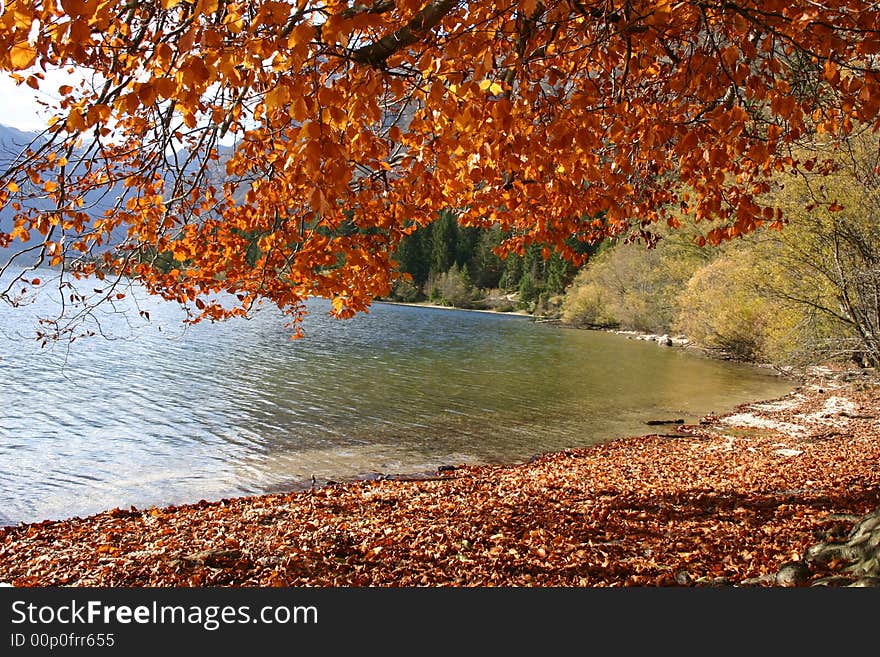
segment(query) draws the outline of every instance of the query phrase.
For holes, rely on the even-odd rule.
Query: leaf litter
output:
[[[0,528],[0,581],[17,586],[186,587],[209,586],[567,586],[608,587],[634,586],[773,585],[772,574],[821,539],[845,533],[844,521],[880,508],[880,385],[859,379],[801,386],[782,399],[742,405],[726,416],[707,416],[700,424],[680,426],[675,437],[654,434],[538,456],[525,464],[448,467],[430,478],[343,482],[300,491],[147,509],[115,509],[88,517]],[[760,430],[750,432],[742,416],[761,418]],[[833,561],[812,577],[828,576],[841,565]]]

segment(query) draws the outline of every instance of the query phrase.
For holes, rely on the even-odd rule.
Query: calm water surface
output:
[[[367,314],[342,322],[327,317],[328,303],[312,302],[303,340],[291,341],[283,316],[269,309],[252,318],[180,329],[180,309],[157,300],[140,301],[151,314],[151,323],[115,314],[100,315],[103,330],[113,339],[95,338],[76,342],[69,348],[42,349],[22,336],[33,336],[33,313],[46,310],[48,300],[17,310],[0,303],[0,525],[84,515],[108,508],[176,504],[284,489],[311,479],[345,478],[371,473],[412,473],[448,464],[521,461],[535,454],[649,432],[645,420],[674,417],[692,421],[709,412],[724,412],[740,402],[783,395],[793,384],[758,370],[600,332],[560,329],[518,317],[378,304]]]

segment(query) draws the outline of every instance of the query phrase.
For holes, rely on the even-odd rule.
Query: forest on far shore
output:
[[[509,234],[496,225],[489,229],[459,225],[453,212],[441,210],[437,220],[416,230],[402,240],[396,255],[400,270],[410,275],[410,279],[396,282],[391,298],[398,301],[411,302],[428,301],[438,304],[470,309],[489,309],[505,312],[522,310],[539,315],[553,314],[558,315],[565,290],[572,282],[577,272],[573,265],[555,253],[545,258],[543,245],[533,244],[527,247],[522,255],[512,253],[502,259],[495,251]]]
[[[657,245],[648,249],[643,243],[607,242],[590,254],[589,262],[579,271],[554,252],[548,259],[541,244],[532,244],[522,254],[500,258],[494,251],[507,236],[498,226],[488,229],[458,226],[452,212],[442,212],[438,220],[403,239],[397,257],[401,270],[412,277],[397,283],[391,298],[407,302],[426,301],[463,308],[481,308],[505,311],[522,310],[575,326],[623,329],[684,336],[696,344],[742,360],[799,366],[830,361],[854,362],[863,366],[880,366],[880,221],[880,156],[870,129],[852,136],[841,149],[832,149],[818,139],[796,154],[805,157],[821,153],[827,170],[806,174],[777,173],[768,199],[783,212],[788,224],[781,230],[765,228],[714,247],[702,245],[701,237],[708,228],[682,220],[681,227],[657,228]]]

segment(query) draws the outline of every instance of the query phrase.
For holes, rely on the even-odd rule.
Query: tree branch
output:
[[[417,42],[436,26],[451,9],[456,4],[456,0],[436,0],[429,3],[411,20],[401,28],[379,40],[356,49],[350,57],[354,62],[376,66],[383,65],[387,58],[396,52]]]
[[[342,17],[348,19],[363,13],[372,14],[381,14],[394,8],[396,3],[392,0],[377,0],[370,6],[359,4],[342,12]]]

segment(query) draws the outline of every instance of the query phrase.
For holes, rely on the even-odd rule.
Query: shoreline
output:
[[[305,476],[296,478],[290,477],[278,482],[247,493],[248,497],[281,493],[298,493],[322,486],[369,481],[393,480],[398,481],[420,481],[435,478],[436,471],[415,468],[409,471],[405,465],[403,471],[393,471],[380,468],[359,470],[357,474],[325,473],[316,479],[313,474],[311,481]],[[28,520],[7,518],[0,511],[0,529],[51,522],[61,522],[78,517],[88,517],[108,511],[110,504],[120,504],[119,500],[109,499],[106,506],[97,506],[44,516],[37,515]],[[665,346],[664,339],[670,336],[636,331],[597,327],[553,324],[558,327],[580,331],[592,331],[614,335],[631,340],[653,342],[660,346]],[[468,464],[457,463],[453,460],[439,461],[441,470],[452,470],[467,466],[492,465],[517,466],[543,456],[547,452],[536,452],[513,459],[507,458],[494,458],[486,460],[470,460]],[[424,302],[417,303],[377,301],[391,305],[422,307],[444,310],[453,310],[517,316],[535,320],[533,315],[523,312],[511,313],[488,310],[459,308],[450,306],[434,305]],[[685,340],[675,336],[668,345],[714,360],[734,360],[717,356],[717,352],[702,349]],[[153,508],[168,505],[184,506],[199,498],[196,490],[192,497],[160,502],[147,502],[131,509]],[[803,380],[801,376],[776,370],[770,373],[794,386]],[[675,424],[667,420],[648,419],[644,423],[646,432],[651,426]],[[629,438],[635,434],[623,435],[602,439],[601,443]],[[743,364],[758,368],[775,369],[770,366],[740,360]],[[674,417],[697,417],[693,414],[678,412]],[[736,403],[722,404],[722,410]],[[631,427],[634,432],[643,429]]]
[[[778,399],[745,403],[723,416],[706,416],[698,424],[676,426],[674,434],[653,433],[535,457],[526,463],[453,467],[431,475],[342,482],[305,490],[139,510],[114,510],[89,516],[0,528],[0,581],[19,586],[407,586],[515,586],[772,585],[775,571],[801,555],[821,535],[842,532],[840,518],[861,515],[880,506],[880,423],[880,384],[861,373],[825,371]],[[812,584],[829,575],[827,567],[810,575]]]
[[[793,368],[782,368],[769,363],[743,360],[723,351],[702,346],[690,340],[687,336],[651,333],[643,331],[593,325],[566,324],[558,317],[537,316],[520,310],[505,312],[488,309],[473,309],[435,304],[428,302],[411,302],[376,300],[373,303],[452,311],[473,312],[527,318],[535,323],[552,325],[562,329],[594,331],[616,335],[632,340],[654,342],[660,346],[678,348],[713,359],[740,363],[774,371],[777,375],[794,379],[802,379],[805,375],[797,373]]]
[[[438,304],[433,304],[429,302],[408,302],[379,300],[375,300],[371,303],[378,303],[390,305],[435,309],[453,311],[472,312],[505,316],[510,316],[536,319],[536,322],[540,319],[529,313],[523,311],[517,310],[505,312],[489,309],[463,308],[452,306],[446,306]]]

